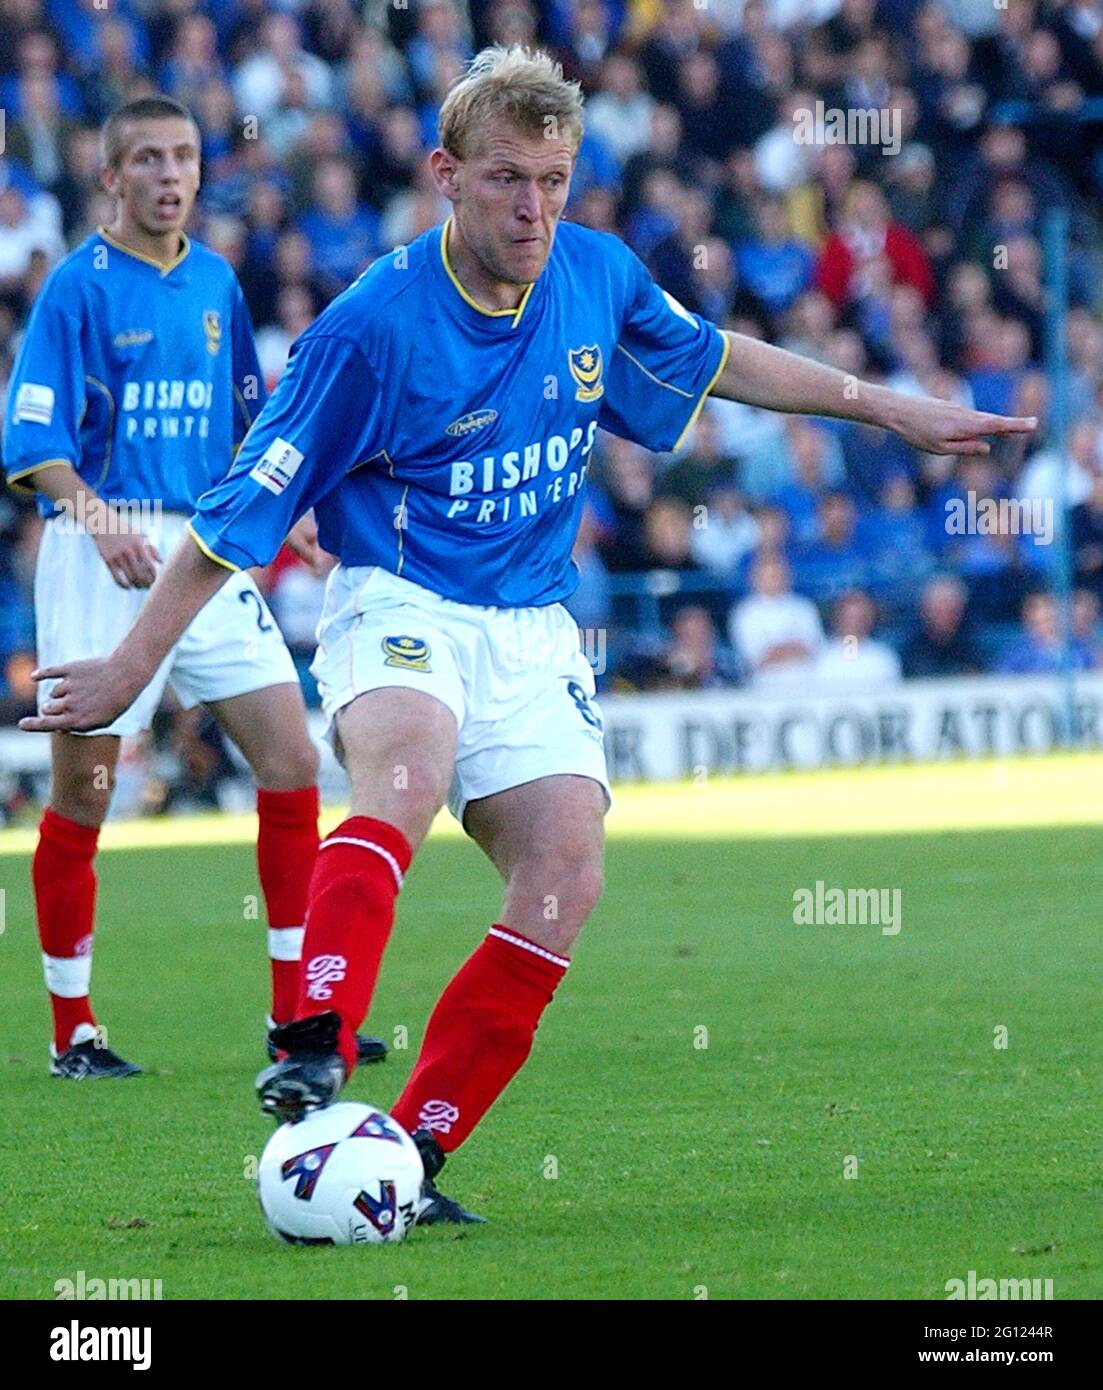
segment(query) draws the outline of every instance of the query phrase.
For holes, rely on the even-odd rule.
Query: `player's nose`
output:
[[[529,181],[519,186],[515,206],[515,214],[521,220],[527,222],[535,222],[540,216],[540,202],[539,193],[535,182]]]

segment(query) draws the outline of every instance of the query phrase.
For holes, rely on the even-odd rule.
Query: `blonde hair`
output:
[[[583,132],[583,99],[579,83],[565,80],[561,64],[542,51],[532,51],[520,45],[495,45],[478,52],[465,73],[449,90],[438,114],[441,145],[456,158],[465,158],[470,151],[470,142],[480,126],[493,117],[503,116],[528,132],[572,140],[576,152]]]

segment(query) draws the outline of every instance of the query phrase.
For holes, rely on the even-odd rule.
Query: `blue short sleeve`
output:
[[[728,341],[715,325],[690,312],[656,284],[635,253],[625,252],[630,257],[628,303],[621,334],[606,373],[599,425],[612,433],[661,453],[679,446],[727,359]]]
[[[30,316],[9,384],[3,439],[3,468],[9,484],[26,486],[31,474],[44,462],[59,460],[78,468],[81,455],[79,428],[85,393],[79,297],[65,294],[57,279],[52,277],[42,288]]]
[[[192,534],[207,554],[234,569],[265,565],[272,560],[293,524],[358,466],[381,452],[380,393],[376,376],[362,351],[344,338],[308,333],[296,342],[282,378],[243,443],[227,476],[200,498],[191,525]]]

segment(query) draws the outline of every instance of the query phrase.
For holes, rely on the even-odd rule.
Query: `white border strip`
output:
[[[497,927],[493,926],[489,929],[489,935],[500,939],[558,965],[564,969],[568,968],[570,963],[569,959],[557,955],[523,938],[514,935]]]
[[[324,840],[319,847],[319,852],[332,845],[343,844],[355,845],[373,851],[384,859],[390,867],[394,876],[397,887],[400,891],[404,883],[404,876],[398,863],[392,854],[380,845],[360,838],[345,836],[331,836]]]

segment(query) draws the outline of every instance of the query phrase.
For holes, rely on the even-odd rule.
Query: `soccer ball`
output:
[[[371,1105],[343,1102],[313,1112],[299,1122],[281,1125],[266,1145],[258,1169],[258,1196],[265,1219],[274,1236],[293,1244],[359,1244],[390,1243],[402,1240],[414,1222],[424,1174],[421,1156],[409,1135],[391,1116]]]

